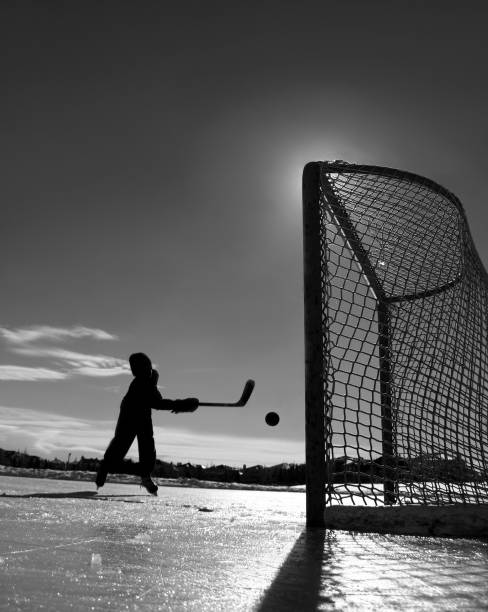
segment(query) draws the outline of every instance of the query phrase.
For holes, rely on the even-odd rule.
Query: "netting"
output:
[[[473,244],[461,204],[454,195],[428,179],[400,171],[376,167],[321,162],[320,167],[320,223],[323,350],[324,362],[324,405],[326,440],[326,504],[417,504],[488,503],[488,278]]]

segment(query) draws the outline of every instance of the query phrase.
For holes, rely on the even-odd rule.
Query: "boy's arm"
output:
[[[155,370],[153,370],[151,378],[153,386],[153,396],[152,407],[157,410],[170,410],[174,413],[187,412],[192,412],[196,410],[199,404],[199,400],[196,398],[188,398],[180,400],[171,400],[162,398],[161,394],[156,386],[159,378],[159,373]]]
[[[156,388],[157,397],[156,395],[152,407],[157,410],[169,410],[174,413],[187,412],[194,412],[198,407],[200,401],[196,398],[190,398],[174,400],[166,399],[162,398],[162,396]]]

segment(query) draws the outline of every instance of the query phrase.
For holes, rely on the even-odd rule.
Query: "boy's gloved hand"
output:
[[[175,400],[175,405],[174,409],[170,412],[174,413],[189,412],[194,412],[198,408],[199,402],[198,398],[188,398],[181,400]]]

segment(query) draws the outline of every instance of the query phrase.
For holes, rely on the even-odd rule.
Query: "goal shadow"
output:
[[[458,608],[475,610],[488,609],[488,592],[486,588],[488,577],[488,541],[480,539],[426,537],[311,529],[301,534],[269,587],[255,608],[256,612],[314,612],[318,610],[341,609],[405,609],[444,609],[446,601],[453,601]]]
[[[272,583],[265,593],[256,609],[256,612],[295,612],[299,610],[303,612],[311,612],[324,605],[333,603],[332,599],[320,594],[324,580],[333,581],[333,575],[324,575],[324,570],[327,566],[332,553],[325,529],[306,529],[300,535]]]

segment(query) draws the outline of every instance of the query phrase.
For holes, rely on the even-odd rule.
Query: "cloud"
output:
[[[58,361],[69,367],[72,374],[77,374],[86,376],[105,377],[129,374],[130,370],[127,360],[105,355],[95,355],[83,353],[57,348],[35,347],[27,346],[12,349],[15,353],[33,357],[48,357]]]
[[[14,380],[18,381],[33,380],[58,380],[66,378],[71,375],[76,375],[96,377],[110,377],[124,375],[131,371],[126,360],[106,355],[81,353],[57,347],[45,347],[34,344],[39,341],[63,341],[70,339],[90,338],[100,340],[114,340],[118,337],[99,329],[77,326],[69,328],[46,326],[31,326],[23,328],[11,329],[4,327],[0,327],[0,334],[11,346],[10,350],[17,354],[30,357],[50,358],[62,371],[56,371],[52,369],[26,367],[20,366],[0,366],[0,380]]]
[[[77,339],[82,338],[90,338],[100,340],[116,340],[117,336],[100,329],[81,326],[76,326],[67,328],[47,326],[30,326],[25,328],[10,329],[6,327],[0,327],[0,336],[12,344],[23,344],[43,340],[64,340],[73,338]]]
[[[92,421],[46,412],[22,408],[0,406],[0,446],[9,450],[26,449],[30,453],[52,458],[71,452],[95,456],[100,455],[101,450],[107,445],[113,434],[114,422],[108,421]]]
[[[303,463],[305,459],[303,442],[294,440],[271,437],[258,437],[233,435],[221,433],[208,433],[196,432],[186,429],[154,426],[159,458],[169,461],[187,461],[204,464],[251,465],[259,464],[268,465],[274,465],[285,462],[292,462]]]
[[[157,419],[166,422],[164,427],[156,425],[154,431],[158,457],[167,461],[200,463],[207,464],[249,465],[258,464],[271,465],[283,462],[304,462],[303,442],[273,437],[259,438],[234,435],[194,431],[177,425],[178,416],[158,413]],[[69,451],[76,456],[102,456],[113,434],[115,425],[115,414],[113,420],[94,420],[71,417],[29,409],[0,406],[0,446],[9,450],[24,449],[33,454],[50,457],[66,457]],[[137,443],[134,443],[128,456],[137,460]],[[175,426],[169,425],[174,418]]]
[[[7,381],[29,381],[52,380],[61,380],[67,378],[67,373],[45,368],[27,367],[15,365],[0,365],[0,380]]]
[[[97,377],[111,377],[115,376],[126,375],[130,373],[130,367],[125,365],[121,366],[107,368],[93,367],[81,367],[73,369],[72,372],[79,375]]]

